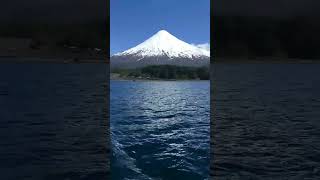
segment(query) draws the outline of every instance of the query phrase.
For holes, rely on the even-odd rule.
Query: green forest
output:
[[[209,67],[188,67],[184,66],[166,65],[150,65],[152,66],[141,67],[143,68],[129,69],[115,69],[111,72],[114,73],[120,74],[120,77],[125,78],[133,78],[152,79],[170,79],[175,80],[173,79],[185,80],[190,79],[209,80],[210,76],[209,69]]]

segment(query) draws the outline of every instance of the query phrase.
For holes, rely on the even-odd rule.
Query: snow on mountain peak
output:
[[[165,30],[161,30],[156,33],[158,34],[161,35],[159,34],[166,35],[172,35],[170,33]]]
[[[150,38],[138,45],[123,52],[115,54],[114,56],[132,55],[141,57],[141,59],[145,57],[162,56],[166,56],[170,58],[170,59],[177,58],[189,58],[210,57],[210,51],[203,49],[187,43],[175,37],[165,30],[160,30]]]

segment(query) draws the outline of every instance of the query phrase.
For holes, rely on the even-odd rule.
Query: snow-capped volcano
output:
[[[179,39],[172,35],[168,32],[164,30],[160,30],[160,31],[142,43],[138,45],[123,52],[115,54],[115,56],[128,55],[140,55],[141,57],[160,56],[168,56],[169,58],[182,57],[187,58],[202,57],[200,56],[210,57],[210,52],[204,49],[199,48],[195,46],[189,44]]]
[[[164,30],[161,30],[148,39],[140,44],[123,52],[115,54],[111,57],[111,64],[116,65],[121,63],[131,64],[131,66],[139,66],[146,65],[163,64],[184,65],[188,66],[208,64],[210,57],[210,53],[209,51],[195,46],[187,43],[179,39],[172,35],[168,32]]]

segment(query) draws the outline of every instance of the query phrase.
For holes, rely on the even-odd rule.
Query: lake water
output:
[[[163,179],[203,180],[209,178],[210,152],[210,85],[209,81],[111,81],[110,113],[112,147],[111,170],[111,175],[113,180],[131,179],[144,180],[154,179],[158,180]]]
[[[0,66],[0,165],[1,179],[20,180],[66,179],[70,180],[89,179],[107,179],[109,174],[109,145],[108,108],[108,79],[107,66],[100,64],[2,64]]]
[[[211,148],[212,152],[211,173],[214,179],[298,179],[320,179],[320,64],[213,64],[212,69],[212,127],[212,137]]]
[[[214,179],[320,179],[320,78],[319,74],[320,64],[213,64],[212,69],[212,109],[211,134],[213,138],[211,144],[211,174]],[[107,67],[100,64],[0,64],[0,165],[1,179],[71,179],[108,179],[109,172],[109,157],[108,84]],[[210,86],[208,81],[111,81],[111,100],[110,104],[112,139],[112,179],[186,179],[194,180],[207,178],[209,171],[210,111],[209,92]]]

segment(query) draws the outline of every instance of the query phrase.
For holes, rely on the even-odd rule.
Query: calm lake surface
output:
[[[212,64],[212,84],[212,120],[211,133],[213,138],[211,144],[212,159],[211,166],[211,173],[214,179],[298,179],[320,179],[320,64]]]
[[[8,64],[1,63],[0,68],[0,165],[1,179],[6,180],[53,180],[104,179],[108,179],[110,152],[109,145],[108,108],[107,104],[108,80],[107,66],[103,64]]]
[[[170,179],[193,180],[208,179],[209,175],[210,157],[210,81],[111,81],[110,113],[112,146],[111,175],[114,180],[132,179],[143,180],[148,179],[166,180]]]

